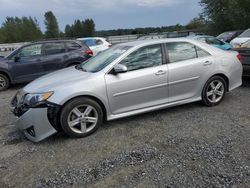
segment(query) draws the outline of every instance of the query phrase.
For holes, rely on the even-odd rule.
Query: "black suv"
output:
[[[31,43],[23,46],[16,50],[6,57],[0,57],[0,91],[7,89],[11,84],[21,83],[25,83],[33,80],[41,76],[56,70],[79,64],[83,62],[92,57],[93,53],[87,46],[78,41],[72,40],[58,40],[54,41],[44,41]]]

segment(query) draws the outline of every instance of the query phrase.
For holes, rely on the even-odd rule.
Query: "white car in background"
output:
[[[89,38],[78,38],[77,40],[81,41],[88,46],[89,46],[89,47],[93,52],[93,54],[94,56],[103,51],[111,47],[112,45],[108,42],[107,41],[105,38],[97,37],[91,37]]]
[[[230,43],[234,48],[241,47],[242,44],[250,40],[250,29],[245,30],[241,35],[240,35],[236,38],[231,41]]]

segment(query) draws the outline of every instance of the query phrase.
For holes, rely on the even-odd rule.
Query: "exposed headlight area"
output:
[[[12,109],[13,107],[13,112],[16,116],[20,117],[21,116],[31,108],[47,107],[47,100],[55,93],[51,91],[47,92],[34,94],[26,93],[23,91],[18,91],[14,98],[12,99],[11,103]]]
[[[29,108],[33,108],[38,107],[46,103],[46,101],[55,93],[51,91],[50,92],[35,94],[26,94],[24,97],[24,99],[23,104]]]

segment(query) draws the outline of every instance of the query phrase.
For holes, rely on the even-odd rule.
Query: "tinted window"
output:
[[[169,62],[172,63],[186,60],[198,58],[197,57],[195,46],[189,43],[179,42],[175,43],[168,43],[166,44],[167,46],[169,58]]]
[[[92,39],[85,39],[84,42],[87,46],[91,47],[92,46],[96,46],[96,41]]]
[[[20,57],[25,57],[34,56],[41,55],[41,46],[43,45],[39,44],[35,44],[37,45],[32,45],[22,48],[18,54],[16,55]]]
[[[48,43],[50,44],[45,44],[44,49],[44,51],[46,55],[50,55],[62,53],[65,53],[66,51],[64,44],[65,43]]]
[[[204,57],[210,56],[211,55],[207,52],[196,46],[197,55],[199,58]]]
[[[68,51],[72,51],[77,50],[81,48],[82,48],[82,46],[74,42],[67,42],[67,45]]]
[[[157,66],[162,65],[162,54],[161,45],[152,45],[154,46],[150,46],[141,48],[127,56],[121,63],[122,64],[127,66],[128,70],[129,71],[136,70],[144,68],[153,67]]]
[[[97,41],[96,39],[96,45],[102,45],[104,43],[102,41],[98,39]]]

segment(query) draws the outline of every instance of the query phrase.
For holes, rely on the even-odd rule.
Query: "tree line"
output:
[[[6,43],[23,42],[39,40],[46,39],[65,38],[86,37],[90,37],[95,35],[95,22],[91,19],[81,20],[77,20],[71,25],[67,25],[64,32],[60,31],[58,24],[57,18],[55,16],[52,11],[47,11],[44,15],[45,32],[43,33],[40,28],[38,22],[36,18],[28,17],[7,17],[6,19],[0,28],[0,43]]]
[[[128,29],[120,29],[97,31],[95,29],[95,23],[92,19],[78,20],[80,19],[75,20],[73,24],[66,25],[64,31],[60,31],[56,17],[51,11],[46,12],[44,16],[45,32],[42,32],[36,19],[31,17],[24,17],[20,18],[16,17],[7,17],[5,21],[0,28],[0,43],[22,42],[27,41],[31,41],[43,39],[60,38],[73,38],[97,36],[104,36],[102,37],[117,35],[139,34],[143,34],[167,32],[187,30],[198,30],[208,34],[216,35],[225,31],[234,30],[243,30],[250,27],[250,11],[248,10],[250,6],[250,0],[200,0],[200,4],[203,8],[201,14],[194,18],[186,25],[181,25],[179,24],[171,26],[155,27]]]

